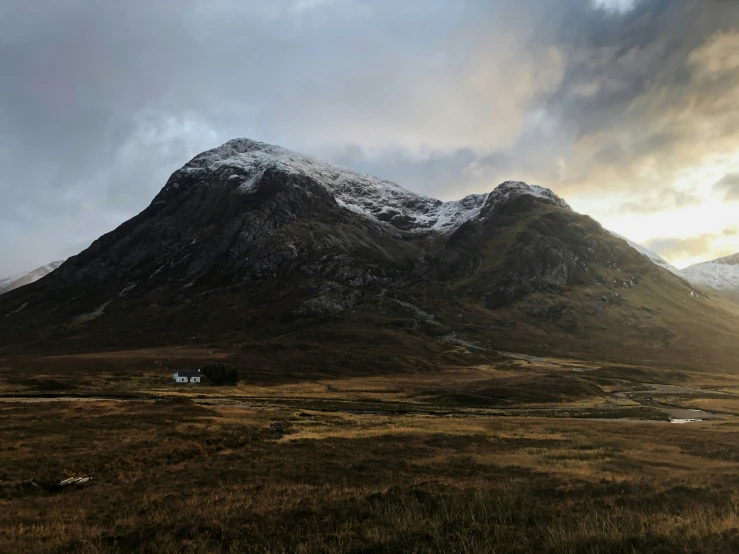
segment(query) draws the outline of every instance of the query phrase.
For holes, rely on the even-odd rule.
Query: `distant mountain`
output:
[[[739,253],[733,255],[706,262],[693,265],[681,271],[681,273],[686,279],[693,283],[709,286],[735,299],[739,299]]]
[[[29,272],[15,275],[10,277],[0,278],[0,295],[37,281],[57,269],[65,261],[57,261],[35,269]]]
[[[681,270],[673,266],[659,255],[643,246],[628,239],[616,233],[612,234],[627,241],[629,245],[648,258],[657,265],[686,280],[694,285],[708,287],[716,290],[735,299],[739,299],[739,253],[714,260],[693,265]]]
[[[166,185],[143,212],[102,237],[43,280],[0,297],[0,353],[84,351],[164,345],[201,344],[226,346],[260,371],[383,372],[485,362],[499,350],[570,355],[637,363],[646,361],[677,367],[709,360],[715,365],[739,363],[739,349],[734,339],[738,315],[695,291],[686,281],[656,266],[654,256],[646,256],[587,216],[575,213],[566,202],[547,188],[507,181],[490,192],[447,203],[410,192],[394,183],[321,162],[285,149],[241,138],[195,157],[171,176]]]

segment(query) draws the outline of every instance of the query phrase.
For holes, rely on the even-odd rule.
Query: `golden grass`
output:
[[[158,368],[141,370],[140,360],[124,357],[120,365],[108,366],[102,358],[65,365],[57,359],[45,372],[49,379],[72,386],[57,393],[101,395],[111,391],[133,391],[135,399],[54,401],[5,398],[0,404],[0,552],[452,552],[570,552],[579,554],[653,552],[739,552],[737,517],[739,474],[739,422],[734,419],[681,426],[663,422],[564,418],[605,407],[628,414],[639,402],[605,395],[495,408],[435,405],[433,400],[441,389],[469,392],[499,381],[529,387],[533,376],[570,376],[569,360],[556,367],[514,362],[437,372],[266,383],[245,381],[235,388],[177,387]],[[77,474],[95,477],[88,487],[53,494],[29,485],[30,480],[46,485]],[[2,386],[33,393],[41,381],[29,374],[40,366],[30,360]],[[705,409],[729,411],[737,407],[733,398],[669,398]],[[620,380],[625,369],[582,365],[587,376]],[[114,377],[129,376],[124,388],[113,388]],[[623,380],[619,388],[641,388],[641,382]],[[664,376],[659,369],[645,376]]]
[[[707,399],[701,398],[696,398],[694,399],[681,399],[681,401],[676,402],[676,404],[690,408],[706,410],[724,413],[728,414],[739,415],[739,399],[731,398],[711,398]]]
[[[487,552],[642,552],[658,547],[667,552],[729,552],[735,547],[738,497],[727,489],[739,470],[739,427],[733,422],[717,422],[694,427],[655,423],[630,423],[565,419],[408,415],[394,417],[267,408],[205,407],[185,401],[139,402],[0,404],[0,436],[8,462],[0,470],[0,552],[344,552],[348,551]],[[57,479],[80,473],[96,477],[88,487],[52,495],[20,486],[25,482]],[[286,434],[270,435],[276,422]],[[704,446],[691,449],[700,436]]]

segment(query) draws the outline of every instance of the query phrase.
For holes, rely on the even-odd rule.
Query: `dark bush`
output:
[[[220,386],[232,386],[237,385],[239,378],[237,370],[235,368],[218,363],[213,364],[209,364],[202,369],[202,374],[207,382],[213,385]]]

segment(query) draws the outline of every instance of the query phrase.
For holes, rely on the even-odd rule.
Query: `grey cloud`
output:
[[[434,177],[443,173],[444,161],[461,159],[455,151],[510,147],[523,126],[528,104],[557,87],[562,63],[555,50],[522,48],[528,34],[523,10],[472,1],[451,5],[438,0],[379,1],[337,0],[333,2],[217,0],[205,3],[195,0],[132,1],[119,3],[73,0],[28,2],[0,0],[0,187],[3,239],[0,243],[0,275],[52,260],[80,233],[91,240],[144,207],[175,168],[200,151],[240,135],[282,144],[326,158],[352,147],[382,175],[415,165],[430,180],[411,184],[428,191],[440,188]],[[505,24],[492,18],[496,12],[508,12],[521,33],[505,36],[487,32]],[[496,82],[510,84],[493,99],[489,94]],[[423,170],[427,161],[439,171]]]
[[[739,172],[726,175],[713,186],[713,191],[721,194],[725,200],[733,202],[739,201]]]
[[[723,33],[731,33],[739,20],[739,3],[714,1],[702,2],[676,2],[669,0],[642,1],[625,19],[591,18],[587,26],[564,26],[555,28],[556,39],[567,52],[569,62],[563,85],[548,104],[561,120],[562,127],[569,128],[579,137],[569,157],[569,172],[562,185],[574,190],[590,188],[593,193],[599,186],[607,189],[638,190],[644,187],[668,189],[684,167],[703,163],[718,152],[734,152],[737,146],[735,98],[739,80],[738,72],[727,72],[723,79],[704,81],[702,68],[710,64],[699,58],[707,42]],[[718,105],[727,104],[723,110]]]

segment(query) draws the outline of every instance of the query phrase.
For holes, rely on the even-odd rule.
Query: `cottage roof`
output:
[[[176,373],[178,377],[189,377],[187,378],[196,377],[200,377],[201,375],[200,370],[180,370]]]

